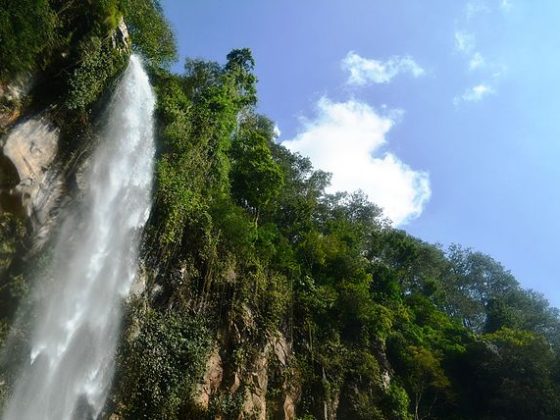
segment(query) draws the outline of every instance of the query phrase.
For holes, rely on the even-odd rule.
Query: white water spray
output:
[[[103,407],[110,387],[114,369],[114,358],[119,335],[122,299],[127,296],[137,271],[137,247],[141,231],[148,217],[150,206],[154,151],[153,136],[153,112],[155,101],[149,81],[138,57],[133,56],[112,98],[98,148],[92,157],[91,164],[84,178],[87,190],[79,207],[66,217],[53,252],[54,281],[42,286],[39,280],[35,296],[37,316],[32,337],[30,358],[19,376],[3,414],[3,420],[64,420],[97,418]]]

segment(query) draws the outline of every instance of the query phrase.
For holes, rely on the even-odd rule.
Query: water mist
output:
[[[150,207],[154,152],[153,135],[153,112],[155,100],[148,78],[138,57],[132,56],[108,107],[98,146],[91,159],[83,180],[86,190],[79,204],[66,215],[54,245],[52,266],[53,280],[48,282],[37,279],[33,295],[34,315],[30,354],[18,377],[3,413],[3,420],[61,420],[97,418],[105,403],[114,371],[114,357],[119,336],[122,301],[128,294],[137,270],[137,250],[141,232],[148,216]]]

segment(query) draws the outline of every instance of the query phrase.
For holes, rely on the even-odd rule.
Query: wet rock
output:
[[[4,198],[11,197],[20,203],[22,210],[29,219],[33,228],[39,237],[45,236],[57,202],[62,195],[63,183],[53,165],[57,153],[59,137],[59,130],[54,127],[43,118],[37,117],[27,120],[17,125],[8,133],[3,142],[2,149],[5,158],[2,165],[2,177],[5,181],[1,187]]]

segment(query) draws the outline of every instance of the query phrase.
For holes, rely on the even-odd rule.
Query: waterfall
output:
[[[33,296],[34,303],[30,354],[17,379],[3,413],[3,420],[48,420],[97,419],[105,403],[114,371],[114,359],[119,336],[122,301],[128,294],[137,270],[137,249],[141,231],[147,219],[150,207],[154,152],[153,135],[153,112],[155,100],[149,81],[139,58],[133,55],[112,97],[105,116],[99,144],[93,154],[83,179],[86,189],[78,205],[66,215],[52,250],[51,281],[38,280]]]

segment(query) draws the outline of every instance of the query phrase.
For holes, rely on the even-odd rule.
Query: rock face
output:
[[[57,175],[53,165],[58,150],[59,130],[40,117],[36,117],[27,120],[15,126],[7,135],[4,140],[2,149],[4,157],[2,175],[3,179],[1,193],[3,198],[0,204],[3,208],[9,205],[14,207],[18,200],[22,210],[29,219],[34,230],[38,231],[38,236],[42,236],[40,232],[48,229],[51,213],[60,197],[62,192],[62,183]],[[10,164],[13,168],[10,174]]]
[[[202,382],[199,386],[197,394],[197,404],[203,408],[208,409],[211,397],[217,393],[222,382],[223,378],[223,373],[222,359],[219,353],[219,349],[216,347],[212,352],[209,357],[206,364],[206,371]]]
[[[112,42],[113,48],[122,48],[126,49],[130,48],[131,44],[130,38],[129,34],[128,29],[124,21],[123,17],[121,17],[117,26],[115,30],[112,35]]]
[[[284,377],[281,382],[278,396],[273,397],[269,395],[270,388],[269,379],[276,368],[276,374],[287,373],[290,369],[289,364],[292,357],[292,350],[284,335],[279,333],[269,338],[264,346],[258,353],[253,361],[246,367],[248,372],[233,371],[231,383],[226,380],[226,375],[224,361],[221,356],[219,347],[215,347],[207,359],[205,375],[197,390],[195,401],[204,410],[208,409],[213,398],[217,398],[221,394],[233,396],[240,395],[242,400],[239,420],[246,419],[265,420],[269,418],[292,420],[296,419],[295,404],[299,397],[299,390]]]
[[[72,182],[70,189],[83,189],[80,183],[80,171],[87,163],[81,158],[87,158],[89,150],[81,150],[76,154],[78,162],[72,162],[75,172],[69,180],[69,162],[56,162],[60,135],[60,130],[52,125],[46,116],[49,111],[45,110],[39,116],[25,118],[24,104],[32,89],[37,75],[22,74],[7,84],[0,83],[0,146],[4,152],[0,154],[0,211],[8,211],[27,216],[32,230],[34,247],[40,247],[54,224],[55,215],[67,186]],[[114,49],[127,50],[131,49],[131,41],[127,27],[122,17],[111,35]],[[61,165],[66,165],[66,169],[60,169]]]

